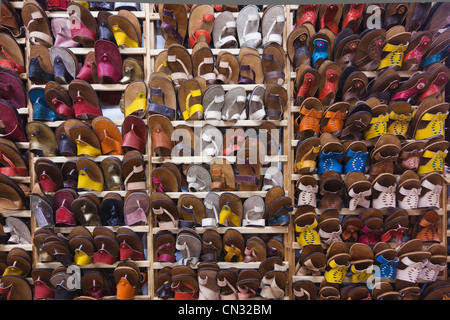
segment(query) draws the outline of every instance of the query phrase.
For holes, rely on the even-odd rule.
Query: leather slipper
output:
[[[147,111],[149,115],[156,114],[164,115],[173,121],[176,117],[177,105],[175,90],[172,81],[169,76],[162,72],[154,72],[150,77],[149,85],[150,91],[149,100],[148,104]],[[131,112],[134,108],[130,108]],[[145,82],[143,86],[145,86]]]
[[[73,41],[77,42],[86,48],[90,48],[94,47],[94,44],[98,37],[98,27],[97,20],[93,16],[89,9],[77,2],[73,2],[68,6],[67,11],[71,20],[71,33]]]

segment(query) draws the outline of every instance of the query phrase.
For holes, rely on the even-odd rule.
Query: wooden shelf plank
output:
[[[233,229],[238,231],[242,234],[283,234],[288,233],[289,230],[287,226],[285,227],[273,226],[266,226],[264,227],[216,227],[218,228],[212,227],[199,227],[193,228],[197,233],[202,234],[207,230],[212,229],[216,230],[219,234],[223,234],[229,229]],[[177,228],[173,228],[171,229],[165,229],[175,234],[181,229]],[[157,227],[152,229],[154,234],[155,234],[163,229]]]
[[[258,127],[263,123],[268,121],[279,127],[285,127],[289,124],[287,120],[273,121],[275,120],[241,120],[233,121],[211,120],[193,120],[187,121],[177,120],[175,121],[171,121],[172,125],[175,127],[179,125],[186,125],[192,127],[202,127],[207,124],[217,127],[234,127],[232,126],[241,127]]]
[[[113,269],[117,267],[117,265],[121,262],[117,262],[111,265],[110,265],[102,263],[94,263],[86,265],[76,265],[79,267],[83,269],[90,269],[94,268]],[[53,269],[59,266],[61,266],[61,263],[57,262],[39,262],[37,263],[36,264],[36,268],[51,268]],[[142,268],[148,267],[150,266],[150,262],[148,260],[144,260],[140,261],[135,260],[139,268],[144,267]]]
[[[124,225],[126,226],[103,226],[103,227],[113,231],[115,232],[119,229],[123,227],[133,230],[134,232],[141,233],[148,233],[150,230],[150,226],[146,225],[138,226],[128,226]],[[75,227],[54,227],[53,229],[55,233],[59,233],[66,234],[70,233],[74,228]],[[94,232],[95,226],[86,226],[86,227],[90,232]]]
[[[234,268],[241,269],[258,269],[261,263],[259,262],[217,262],[218,266],[222,269]],[[164,262],[154,262],[153,264],[153,268],[156,269],[161,269],[167,266],[168,266],[172,267],[176,265],[176,263]],[[190,265],[194,270],[198,266],[194,266]],[[288,266],[288,262],[284,261],[285,265]]]
[[[236,156],[219,156],[215,157],[207,156],[193,156],[191,157],[187,156],[185,157],[174,157],[170,158],[152,157],[151,160],[152,164],[161,164],[167,162],[171,162],[177,164],[189,164],[198,163],[196,164],[205,163],[210,163],[212,159],[216,158],[221,159],[225,159],[232,164],[236,163]],[[287,155],[281,155],[277,156],[266,156],[263,163],[278,162],[287,162]]]
[[[107,158],[111,157],[113,156],[107,155],[103,155],[101,156],[94,157],[86,156],[67,156],[43,157],[35,157],[33,158],[33,162],[35,162],[39,159],[47,159],[51,160],[55,163],[64,163],[68,161],[76,161],[81,158],[86,158],[94,161],[95,162],[100,162]],[[121,160],[123,160],[124,155],[114,155],[114,157],[116,157]],[[143,155],[143,157],[144,161],[148,161],[148,157],[147,155]]]

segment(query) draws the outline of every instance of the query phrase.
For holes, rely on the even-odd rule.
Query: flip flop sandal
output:
[[[373,149],[370,154],[371,162],[371,166],[369,170],[369,174],[373,176],[385,172],[394,173],[394,163],[398,158],[401,148],[401,143],[399,138],[395,135],[389,133],[385,133],[379,137]]]
[[[65,156],[76,156],[77,150],[76,144],[73,142],[68,134],[65,130],[65,122],[62,122],[56,129],[54,133],[57,146],[60,155]]]
[[[260,190],[262,184],[261,175],[261,170],[262,164],[257,153],[257,149],[253,148],[246,148],[244,147],[237,152],[236,157],[236,163],[235,167],[238,172],[235,176],[235,181],[237,185],[237,190],[242,191],[256,191]]]
[[[100,203],[96,203],[93,198],[91,193],[91,195],[84,195],[79,197],[72,202],[71,209],[74,214],[77,221],[83,226],[95,226],[100,225],[99,209]]]
[[[241,9],[236,19],[237,34],[239,40],[240,48],[247,47],[255,48],[259,47],[262,42],[262,36],[260,32],[259,33],[260,21],[259,10],[257,6],[253,5],[247,5]]]
[[[297,173],[311,173],[315,171],[316,165],[316,158],[320,152],[320,139],[317,137],[312,137],[299,141],[296,147],[295,154],[296,154],[295,159],[295,164],[294,171]]]
[[[377,139],[387,132],[387,124],[389,120],[389,116],[388,107],[386,104],[381,104],[378,99],[374,99],[372,98],[374,102],[371,106],[372,110],[372,120],[370,121],[368,129],[364,132],[364,136],[365,140]]]
[[[207,169],[200,165],[193,165],[189,167],[187,172],[186,179],[188,183],[188,190],[191,192],[201,192],[205,191],[207,192],[211,191],[211,185],[212,181],[210,172]]]
[[[142,241],[141,236],[132,230],[127,227],[120,227],[116,232],[116,238],[120,245],[119,250],[119,260],[123,261],[124,260],[128,260],[129,262],[143,260],[145,259],[143,245]]]
[[[243,210],[244,212],[242,224],[243,227],[260,226],[265,226],[265,203],[262,197],[257,195],[253,195],[245,200],[243,204]],[[256,261],[261,261],[265,259],[266,250],[264,250],[264,258]]]
[[[52,46],[49,51],[51,60],[53,67],[54,78],[57,83],[63,84],[67,84],[71,82],[75,78],[78,73],[78,63],[77,58],[68,48]]]
[[[50,22],[45,12],[38,2],[30,0],[24,3],[21,14],[23,24],[27,31],[27,38],[30,39],[31,44],[34,45],[38,44],[50,48],[53,44],[53,40],[51,32]]]
[[[211,186],[211,191],[231,191],[235,190],[235,178],[233,169],[230,163],[225,159],[218,159],[216,158],[211,160],[210,167],[211,177],[212,181]]]
[[[425,90],[417,99],[417,103],[421,102],[427,98],[431,97],[438,98],[442,103],[442,99],[440,99],[442,90],[448,82],[450,71],[446,66],[441,64],[436,63],[427,68],[426,75],[428,79],[428,84]]]
[[[52,160],[40,158],[36,160],[34,167],[37,178],[39,183],[41,187],[44,192],[55,192],[63,187],[63,178],[61,168],[55,164]]]
[[[69,119],[74,118],[74,112],[72,108],[72,101],[68,92],[68,91],[59,84],[53,81],[51,81],[46,84],[45,88],[44,95],[45,100],[49,106],[61,119],[65,120]]]
[[[103,173],[99,165],[93,161],[85,158],[77,159],[76,165],[79,174],[78,179],[77,189],[84,189],[98,191],[103,191],[104,185],[104,180]]]
[[[220,290],[220,299],[223,300],[237,300],[237,293],[236,284],[238,276],[237,274],[237,270],[222,269],[218,272],[217,279]]]
[[[344,164],[345,162],[344,171],[345,173],[349,173],[354,171],[358,171],[364,174],[367,170],[367,159],[369,155],[366,144],[361,141],[343,141],[344,149]]]
[[[161,33],[165,41],[165,47],[167,47],[174,43],[183,45],[186,36],[188,23],[188,18],[187,13],[186,6],[182,4],[160,4],[159,7],[159,12],[161,23]]]
[[[341,140],[361,140],[363,136],[363,133],[367,128],[372,118],[371,110],[370,106],[363,102],[363,103],[358,102],[349,112],[345,120],[343,128],[340,137]]]
[[[225,232],[223,236],[223,243],[224,245],[223,250],[224,260],[227,262],[242,262],[244,258],[243,258],[245,247],[244,239],[242,235],[238,230],[232,228],[228,228]]]
[[[77,236],[69,240],[69,247],[72,252],[74,252],[74,261],[76,265],[86,265],[92,263],[92,256],[94,252],[94,245],[92,239],[81,236]]]
[[[238,58],[234,55],[226,51],[220,51],[216,57],[216,70],[217,74],[216,81],[223,84],[237,84],[239,80],[239,63]]]
[[[77,79],[70,82],[68,90],[71,98],[73,102],[73,107],[75,118],[82,120],[91,120],[98,116],[102,116],[102,111],[99,99],[96,92],[90,84],[83,80]]]
[[[322,101],[323,106],[328,106],[335,101],[339,78],[341,76],[342,70],[337,63],[327,60],[320,65],[318,72],[319,71],[320,78],[321,80],[319,84],[318,99]]]
[[[50,81],[54,81],[54,75],[53,66],[51,61],[49,49],[41,45],[33,45],[30,50],[30,57],[28,69],[28,76],[31,81],[36,84],[44,84]]]
[[[227,156],[235,156],[237,151],[241,149],[245,140],[245,133],[243,128],[239,127],[233,127],[233,128],[225,131],[225,134],[223,146],[223,151],[222,155]]]
[[[401,26],[395,26],[390,29],[386,31],[386,38],[382,46],[382,52],[380,64],[376,70],[380,70],[386,68],[401,68],[405,52],[408,46],[411,37],[411,33],[405,31],[404,27],[400,25]]]
[[[320,29],[327,28],[333,32],[336,36],[339,32],[339,26],[342,15],[344,5],[334,4],[327,4],[325,5],[321,5],[318,18],[319,20],[319,25]]]
[[[123,94],[122,99],[123,104],[121,108],[124,112],[125,116],[132,115],[142,118],[146,117],[147,105],[147,87],[144,81],[133,81],[127,85]],[[149,100],[151,99],[149,96]]]
[[[309,46],[310,50],[311,62],[311,66],[317,69],[323,62],[332,58],[332,55],[336,36],[333,32],[326,28],[322,28],[317,32],[310,37]]]
[[[73,125],[69,125],[67,130],[68,134],[72,141],[76,143],[77,147],[77,155],[81,155],[90,156],[94,157],[102,155],[101,142],[95,131],[89,127],[81,125],[75,122]]]
[[[350,197],[349,202],[349,208],[352,212],[358,207],[369,208],[370,206],[371,186],[371,184],[362,172],[358,171],[352,171],[347,174],[345,178],[345,184],[348,196]]]
[[[258,289],[259,289],[262,278],[261,274],[255,270],[244,270],[240,271],[237,283],[236,282],[238,292],[237,295],[239,300],[247,300],[252,298],[256,296]]]
[[[22,73],[25,72],[25,61],[23,51],[20,47],[15,39],[7,34],[3,33],[0,33],[0,66],[5,67],[8,69],[14,70],[18,73]]]
[[[284,50],[282,46],[275,43],[269,43],[264,47],[262,57],[262,62],[264,77],[264,83],[267,84],[275,83],[280,85],[284,84],[285,80],[285,75],[284,71],[285,65],[285,54]]]
[[[122,198],[118,195],[114,193],[108,193],[103,199],[101,203],[100,210],[100,218],[102,226],[120,226],[124,225],[124,210],[123,206],[124,206]],[[111,253],[108,249],[107,251]],[[117,251],[118,253],[118,246]]]
[[[246,113],[248,112],[249,116],[249,120],[263,120],[266,115],[264,98],[265,99],[265,89],[262,85],[257,85],[253,90],[247,97],[247,108]]]
[[[245,109],[247,98],[245,89],[241,87],[234,87],[225,94],[224,100],[224,104],[222,108],[222,120],[227,121],[234,121],[247,118]]]
[[[220,197],[217,193],[213,192],[208,192],[203,202],[205,209],[205,217],[201,223],[203,227],[215,227],[218,225],[220,208],[219,201]],[[205,233],[203,236],[203,246],[206,246],[205,239]],[[213,259],[216,263],[219,255],[215,255]],[[220,235],[217,235],[220,240],[221,241]],[[218,249],[222,248],[221,244]],[[202,261],[206,261],[203,258]]]
[[[197,79],[191,79],[189,80],[185,80],[181,85],[178,91],[178,99],[179,109],[182,116],[184,120],[197,120],[203,118],[203,109],[202,100],[203,94],[201,86]]]
[[[196,43],[205,41],[209,45],[212,39],[211,34],[213,30],[214,26],[214,7],[211,5],[196,5],[191,8],[189,16],[188,28],[189,44],[190,48],[193,48]]]
[[[174,293],[171,288],[171,272],[172,268],[167,266],[159,270],[158,270],[157,274],[155,278],[155,286],[156,294],[158,298],[165,299],[174,298]]]
[[[268,44],[275,43],[279,44],[281,46],[283,43],[283,33],[286,19],[283,5],[271,5],[265,9],[261,19],[261,31],[263,39],[262,40],[262,45],[264,46]]]
[[[317,291],[315,285],[312,281],[306,280],[298,280],[293,283],[293,284],[292,288],[295,301],[296,300],[318,300]]]
[[[164,115],[172,120],[176,119],[176,107],[177,109],[175,90],[173,86],[172,81],[167,75],[161,72],[157,72],[152,74],[149,84],[150,89],[150,93],[149,102],[147,110],[150,114],[159,114]],[[141,82],[142,87],[146,89],[145,83]],[[135,82],[129,85],[136,86]],[[135,109],[131,108],[130,110]]]
[[[119,50],[118,46],[111,42],[106,40],[97,40],[94,45],[95,61],[97,68],[97,83],[104,84],[114,84],[121,80],[123,75],[122,72],[122,57]]]
[[[94,47],[94,44],[98,37],[98,29],[97,20],[93,16],[89,9],[85,7],[81,4],[76,2],[72,2],[67,6],[67,11],[71,20],[71,24],[70,31],[71,29],[72,40],[80,44],[86,48],[90,48]]]
[[[151,213],[153,217],[154,223],[161,229],[167,230],[173,228],[178,228],[179,216],[178,208],[168,195],[164,193],[160,192],[156,192],[151,194],[149,198],[150,202],[150,207]]]
[[[219,225],[223,226],[234,227],[238,227],[241,225],[243,214],[243,205],[240,198],[236,195],[229,192],[225,192],[220,195],[219,204],[220,209],[219,216]]]
[[[436,62],[441,62],[441,63],[445,60],[448,55],[449,42],[448,39],[449,33],[450,32],[446,31],[432,38],[431,33],[429,39],[432,39],[432,41],[426,44],[429,44],[429,46],[423,55],[423,60],[420,64],[420,67],[425,68]]]
[[[323,107],[322,102],[318,99],[314,97],[311,97],[304,99],[300,106],[300,115],[295,119],[294,126],[295,132],[299,135],[301,140],[303,140],[309,137],[318,136],[320,131],[320,123],[323,113]]]
[[[14,274],[18,275],[27,276],[31,270],[31,263],[29,254],[25,250],[21,248],[14,248],[8,252],[6,262],[7,266],[8,266],[4,272],[4,275],[9,274]],[[4,232],[10,234],[8,241],[9,244],[31,244],[32,242],[30,230],[26,223],[22,220],[18,218],[14,217],[6,217],[4,227],[3,225]]]
[[[312,26],[316,26],[317,18],[319,14],[320,5],[318,4],[309,4],[307,5],[298,5],[295,16],[295,27],[297,27],[304,24],[311,24]]]
[[[35,154],[39,156],[54,156],[58,155],[58,146],[56,142],[55,135],[52,129],[45,124],[41,122],[35,121],[31,121],[26,124],[26,131],[28,138],[30,142],[30,151]]]
[[[342,197],[345,189],[345,184],[341,176],[338,172],[332,170],[328,170],[321,175],[319,183],[319,187],[321,198],[318,204],[318,209],[335,209],[340,210],[342,209],[343,201]]]
[[[30,285],[27,280],[23,277],[15,275],[6,275],[1,278],[0,282],[3,288],[1,294],[6,300],[33,300],[33,291]]]
[[[425,144],[423,153],[420,160],[419,165],[417,172],[420,175],[426,174],[432,172],[443,172],[444,165],[444,160],[448,153],[449,143],[441,138],[436,138],[430,140]]]
[[[383,23],[383,27],[386,31],[387,30],[394,26],[403,24],[407,16],[409,8],[409,4],[405,3],[391,3],[386,6],[385,14]]]
[[[265,242],[258,236],[254,235],[255,236],[252,236],[246,241],[244,253],[244,262],[260,262],[266,259],[267,251],[267,246]]]
[[[315,69],[305,64],[301,64],[297,69],[296,74],[296,78],[294,88],[295,105],[301,105],[306,98],[315,97],[319,86],[320,78],[319,72]]]
[[[94,272],[89,272],[82,276],[81,281],[81,288],[84,294],[77,299],[82,300],[95,300],[103,298],[105,295],[109,295],[110,293],[109,285],[107,284],[107,280],[105,276],[101,272],[93,271]]]
[[[168,118],[164,116],[155,114],[148,117],[148,129],[151,134],[153,152],[156,156],[165,157],[170,157],[174,144],[171,139],[172,135],[174,131],[172,124]]]
[[[23,80],[19,77],[18,73],[9,69],[5,69],[0,72],[0,93],[2,96],[2,100],[14,106],[18,109],[26,107],[26,90],[24,90]]]
[[[430,32],[424,31],[420,31],[412,35],[403,59],[402,70],[413,71],[418,70],[419,66],[421,66],[422,61],[425,54],[432,44],[432,36]]]
[[[368,29],[360,34],[360,38],[361,40],[357,47],[355,56],[354,60],[354,64],[359,70],[364,71],[372,71],[376,70],[379,66],[381,61],[382,49],[387,35],[386,30],[382,29]]]
[[[139,271],[132,267],[126,266],[120,266],[120,263],[114,270],[114,280],[115,284],[118,289],[116,293],[117,300],[133,300],[136,294],[139,289],[139,278],[140,276]]]
[[[191,265],[196,266],[199,262],[201,254],[201,236],[195,231],[192,229],[184,228],[179,230],[177,234],[176,244],[177,252],[176,254],[178,258],[177,265],[181,265],[186,266]],[[172,275],[172,283],[174,277]]]
[[[350,108],[350,104],[347,102],[336,102],[324,110],[323,116],[320,122],[320,131],[323,135],[323,133],[330,133],[338,137],[339,137],[342,131],[345,119],[346,119],[348,112]]]
[[[425,140],[431,139],[437,137],[443,137],[445,133],[444,132],[445,119],[447,118],[449,110],[450,105],[447,103],[440,103],[435,99],[429,98],[427,103],[425,99],[419,106],[417,110],[414,114],[410,128],[411,129],[411,136],[418,140],[426,139]],[[434,102],[434,105],[430,104]]]
[[[396,179],[394,175],[389,173],[382,173],[375,178],[372,182],[372,208],[376,209],[385,208],[393,208],[397,206],[396,191],[397,186]]]
[[[28,169],[24,159],[19,150],[15,144],[9,140],[1,138],[0,141],[0,165],[3,167],[0,167],[0,173],[9,176],[28,176]]]
[[[134,81],[143,81],[144,79],[144,71],[141,63],[135,59],[130,57],[128,57],[123,60],[123,68],[122,72],[123,76],[121,80],[119,80],[120,85],[121,84],[128,84]]]
[[[214,157],[222,154],[222,141],[223,139],[221,131],[217,128],[211,125],[207,124],[202,128],[201,139],[201,144],[202,156]]]
[[[342,174],[343,168],[342,160],[344,156],[344,148],[339,139],[334,135],[330,133],[322,133],[320,137],[320,141],[321,149],[319,156],[319,160],[317,173],[320,175],[321,174],[328,170],[332,170]]]
[[[217,283],[217,275],[220,270],[220,268],[217,264],[213,263],[208,263],[204,262],[199,264],[198,268],[199,268],[197,273],[199,286],[199,300],[218,300],[220,292],[219,291],[219,287]]]
[[[334,242],[342,242],[341,236],[342,232],[341,222],[339,218],[339,211],[332,209],[326,211],[322,213],[318,219],[318,223],[317,230],[321,240],[323,247],[327,248]]]
[[[170,231],[166,230],[161,230],[156,233],[154,240],[154,245],[156,249],[156,261],[161,262],[175,262],[175,237]]]
[[[124,156],[122,162],[122,174],[123,184],[126,190],[146,190],[145,177],[145,162],[142,155],[139,151],[133,150],[127,152]]]
[[[193,73],[194,77],[200,77],[204,79],[207,84],[214,84],[216,80],[216,77],[213,52],[206,42],[199,42],[192,48],[192,53]]]
[[[238,43],[236,31],[236,22],[232,12],[228,11],[222,11],[215,19],[212,34],[214,42],[214,48],[219,49],[236,48],[238,47]]]
[[[389,118],[387,132],[397,135],[400,139],[407,139],[407,133],[409,126],[409,124],[412,118],[413,109],[411,105],[407,102],[398,101],[400,102],[394,102],[389,105]]]
[[[122,170],[122,161],[116,157],[108,157],[101,161],[100,166],[102,170],[105,180],[106,190],[115,191],[119,191],[124,190],[124,187],[122,175],[123,175]]]
[[[416,73],[409,79],[401,83],[396,93],[392,96],[391,100],[395,100],[412,101],[416,99],[421,93],[423,93],[426,88],[428,83],[428,78],[427,80],[426,74],[422,73],[423,74]]]
[[[63,176],[64,180],[63,184],[64,188],[69,188],[76,189],[78,177],[78,173],[76,167],[76,161],[74,160],[69,160],[71,161],[67,161],[61,165],[61,169]]]
[[[171,68],[169,67],[168,60],[168,50],[162,50],[156,57],[154,61],[154,72],[161,72],[165,73],[170,76],[171,76],[172,72]]]
[[[107,11],[102,10],[98,13],[97,17],[98,31],[98,40],[106,40],[111,42],[117,45],[115,39],[114,35],[108,24],[108,19],[113,14]]]
[[[1,181],[0,186],[0,190],[4,193],[1,193],[5,196],[0,197],[0,212],[4,212],[18,210],[27,210],[27,203],[23,197],[23,196],[15,187],[10,184]]]
[[[13,37],[17,38],[23,36],[24,32],[24,27],[21,17],[8,0],[2,2],[1,9],[4,14],[0,25],[0,29],[8,31]]]
[[[409,8],[406,14],[405,25],[407,31],[409,32],[418,31],[421,27],[425,21],[427,16],[430,11],[431,7],[431,3],[410,3]]]
[[[286,196],[283,187],[279,186],[272,187],[267,193],[265,200],[266,210],[268,214],[268,226],[285,226],[289,224],[291,212],[293,211],[293,206],[292,199]]]
[[[70,226],[76,226],[77,222],[75,215],[71,210],[72,202],[79,196],[74,190],[66,188],[62,188],[57,191],[54,195],[53,199],[54,203],[47,202],[47,207],[54,206],[55,210],[55,222],[57,225]],[[38,198],[38,205],[45,201],[45,198],[41,197],[37,194]],[[41,208],[42,212],[45,216],[45,207]]]
[[[203,97],[202,105],[205,106],[204,113],[204,120],[221,120],[222,110],[224,105],[225,97],[225,91],[221,85],[211,85],[205,90]]]
[[[264,176],[262,191],[266,191],[271,189],[272,187],[279,186],[283,186],[284,184],[284,179],[281,170],[276,167],[268,167]]]
[[[144,121],[140,118],[133,115],[128,115],[124,120],[122,126],[122,136],[123,138],[122,147],[125,152],[132,150],[136,150],[141,152],[143,154],[145,153],[147,138],[147,130]]]
[[[189,273],[181,273],[171,277],[171,290],[174,291],[174,300],[198,300],[199,294],[199,284],[195,273],[190,266],[177,266],[172,269],[175,270],[180,267],[187,268],[192,271],[193,275]]]
[[[342,69],[346,66],[352,66],[355,58],[357,48],[360,42],[360,35],[353,32],[351,28],[345,28],[337,35],[333,49],[333,54],[334,60]]]
[[[264,70],[262,66],[262,61],[260,56],[256,49],[250,48],[242,48],[240,51],[238,60],[240,65],[239,78],[238,83],[243,84],[262,84],[264,81]]]
[[[178,200],[177,205],[178,211],[181,215],[179,224],[180,228],[193,228],[201,225],[202,222],[205,217],[205,207],[203,202],[201,199],[194,195],[187,194],[183,194]]]
[[[345,67],[342,71],[338,81],[338,89],[336,95],[336,100],[340,101],[347,102],[353,107],[356,103],[356,102],[360,101],[363,94],[368,84],[368,79],[364,72],[360,71],[353,67]]]
[[[58,114],[55,113],[47,103],[45,99],[45,88],[31,88],[28,93],[30,102],[33,108],[33,120],[52,121],[61,120]]]
[[[159,167],[154,169],[152,175],[152,183],[154,192],[179,192],[180,186],[178,180],[175,174],[170,169],[163,167]]]
[[[114,35],[114,37],[119,48],[136,48],[141,47],[142,37],[141,26],[139,21],[135,15],[131,12],[127,10],[119,10],[117,15],[113,15],[108,18],[108,24]]]
[[[147,216],[149,209],[149,198],[146,192],[134,191],[126,196],[124,202],[124,219],[125,225],[131,226],[132,225],[147,225]]]
[[[122,140],[122,136],[120,131],[113,121],[108,118],[104,117],[97,117],[92,120],[91,125],[94,131],[95,131],[101,142],[102,154],[107,155],[119,155],[123,154],[122,147],[121,148]]]
[[[50,282],[51,273],[51,269],[37,268],[31,272],[31,276],[35,284],[36,289],[35,296],[36,299],[53,299],[55,296],[55,290]]]
[[[295,70],[302,65],[310,65],[310,52],[308,47],[309,41],[310,36],[315,33],[315,32],[311,24],[307,23],[308,24],[302,24],[295,27],[288,36],[287,41],[287,50],[288,56],[290,61],[293,66],[293,70]]]
[[[194,156],[194,145],[197,143],[198,137],[194,136],[194,131],[192,127],[184,124],[181,124],[176,126],[173,133],[172,138],[175,144],[174,148],[173,157],[183,157]]]
[[[95,59],[95,51],[91,51],[85,56],[83,65],[76,76],[77,80],[78,79],[84,80],[90,84],[96,84],[98,81],[97,71],[97,67]]]
[[[360,26],[363,19],[363,14],[366,8],[366,4],[347,4],[343,6],[342,17],[343,17],[342,22],[341,29],[347,28],[352,30],[356,33],[358,30]]]

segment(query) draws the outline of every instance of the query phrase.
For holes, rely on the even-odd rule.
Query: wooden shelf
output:
[[[220,234],[224,234],[228,229],[232,229],[236,230],[242,234],[285,234],[289,232],[289,227],[267,226],[263,227],[197,227],[193,228],[197,233],[202,234],[207,230],[211,229],[215,230]],[[174,228],[170,229],[164,229],[169,231],[175,234],[181,229],[178,228]],[[154,234],[155,234],[163,229],[156,227],[152,228]]]
[[[177,164],[193,164],[210,163],[212,159],[216,158],[219,159],[225,159],[232,164],[236,163],[236,156],[218,156],[214,157],[206,156],[188,156],[184,157],[174,157],[168,158],[152,157],[151,160],[152,164],[161,164],[167,162],[171,162]],[[265,156],[264,163],[277,162],[287,162],[287,156],[283,155],[279,156]]]

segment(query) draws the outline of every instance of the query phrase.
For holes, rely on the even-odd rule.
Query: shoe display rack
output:
[[[275,48],[260,44],[256,49],[239,47],[239,34],[234,34],[237,46],[217,48],[214,23],[223,25],[220,38],[229,40],[227,32],[256,21],[255,13],[260,24],[270,6],[256,6],[246,14],[250,22],[239,21],[239,15],[246,7],[201,5],[186,6],[185,36],[181,46],[173,40],[178,32],[172,22],[178,17],[177,5],[142,4],[126,13],[136,16],[140,29],[140,44],[136,47],[116,46],[123,62],[127,57],[140,62],[145,85],[145,115],[127,123],[126,109],[137,96],[125,97],[130,84],[105,79],[89,82],[89,88],[71,85],[78,76],[53,88],[86,99],[93,91],[100,102],[102,116],[110,120],[123,136],[124,131],[141,132],[142,152],[136,152],[136,147],[124,148],[122,154],[62,155],[54,152],[44,139],[54,138],[54,148],[59,149],[59,140],[80,132],[76,139],[79,148],[95,145],[80,137],[88,129],[77,128],[86,124],[91,134],[101,140],[106,139],[94,130],[95,120],[75,116],[63,118],[52,110],[34,114],[49,87],[31,76],[36,59],[51,55],[51,47],[36,49],[45,27],[31,28],[14,39],[23,51],[25,71],[17,74],[24,83],[27,107],[16,109],[26,129],[27,141],[12,140],[27,163],[27,175],[5,175],[0,182],[20,187],[27,200],[19,210],[0,205],[4,241],[0,244],[1,279],[2,289],[13,282],[11,275],[19,273],[28,285],[18,281],[13,299],[36,299],[37,292],[52,299],[197,299],[259,300],[424,299],[420,293],[423,287],[437,288],[430,299],[440,299],[448,292],[448,176],[437,169],[439,177],[430,179],[439,194],[439,207],[401,208],[412,202],[398,203],[405,198],[399,187],[420,189],[417,199],[430,195],[424,174],[416,175],[418,166],[427,166],[425,151],[437,153],[437,149],[429,149],[430,138],[416,139],[410,132],[399,138],[386,129],[392,124],[389,114],[393,110],[391,99],[400,86],[405,95],[412,91],[416,73],[426,73],[427,84],[431,76],[421,69],[419,72],[401,69],[391,73],[376,68],[347,68],[323,56],[338,55],[310,39],[336,46],[344,43],[350,47],[340,48],[351,57],[351,41],[342,33],[341,24],[346,15],[341,10],[352,10],[355,15],[359,8],[345,5],[281,5],[281,12],[273,13],[273,19],[284,26],[276,39],[283,52],[283,63],[276,61]],[[405,257],[422,268],[435,268],[418,280],[403,281],[384,273],[386,262],[403,272],[407,267]],[[77,74],[90,59],[95,62],[94,44],[75,47],[68,45],[62,58],[73,57]],[[351,141],[364,151],[367,167],[352,177],[346,170],[350,161],[356,161],[347,152]],[[121,171],[121,189],[107,189],[108,176],[101,166],[114,157]],[[303,36],[294,34],[315,15],[317,26],[337,9],[343,18],[335,35],[329,29],[335,22],[325,21],[326,28],[303,27]],[[78,201],[80,207],[66,207],[76,217],[77,223],[48,223],[67,202]],[[139,187],[126,189],[125,160],[140,153],[141,168],[136,165],[131,169],[129,178],[136,173]],[[391,190],[397,199],[390,205],[386,197],[377,201],[375,188],[393,176],[395,186]],[[233,118],[214,115],[213,106],[222,103],[232,109],[240,103],[239,94],[246,97],[244,110],[236,111]],[[120,206],[124,216],[139,217],[136,223],[101,223],[102,213],[114,215]],[[68,10],[32,10],[35,19],[71,18]],[[252,84],[251,77],[269,64],[276,83],[264,80]],[[84,171],[90,180],[82,187],[68,183],[73,170]],[[119,10],[87,9],[100,27],[100,17],[120,15]],[[412,98],[409,111],[400,119],[413,122],[422,102]],[[409,171],[400,166],[404,151],[418,151]],[[265,155],[257,163],[262,173],[257,177],[255,166],[249,165],[250,151],[255,149]],[[277,147],[262,151],[260,143],[269,129],[276,139],[270,142]],[[235,83],[210,79],[224,79],[223,72],[239,72],[240,80]],[[47,1],[9,1],[19,15],[27,2],[39,4]],[[258,120],[251,120],[251,103],[266,111]],[[369,98],[343,77],[361,80]],[[98,182],[92,174],[98,168],[102,177],[102,191],[89,187]],[[437,104],[445,104],[445,96],[438,84],[434,87]],[[46,174],[54,179],[61,174],[61,186],[54,188],[44,177]],[[14,240],[25,225],[29,230],[29,244],[25,239]],[[238,67],[231,68],[233,62],[219,63],[225,54],[232,54]],[[375,158],[376,149],[384,145],[396,145]],[[404,149],[405,144],[419,142],[423,150]],[[340,131],[354,125],[353,131],[323,134],[332,127]],[[306,73],[316,77],[317,87],[308,85]],[[87,159],[93,163],[77,169],[77,162]],[[237,91],[234,103],[226,100],[229,92]],[[198,104],[202,105],[201,116],[197,121],[194,115]],[[256,100],[259,90],[273,94]],[[334,82],[328,75],[335,70],[340,78]],[[327,153],[343,153],[336,158],[325,159]],[[394,21],[393,7],[383,9]],[[105,262],[112,250],[116,254],[114,261]],[[243,58],[258,62],[243,67]],[[175,106],[175,116],[167,116],[169,107]],[[43,120],[53,111],[57,120]],[[366,193],[350,188],[359,183]],[[128,24],[121,31],[137,30]],[[214,86],[221,94],[207,93]],[[185,146],[187,131],[192,144]],[[410,171],[415,174],[409,179],[403,172]],[[85,9],[89,2],[76,2]],[[371,14],[360,14],[364,22]],[[326,112],[341,110],[332,117]],[[71,286],[75,278],[81,287]],[[189,22],[191,17],[198,17],[198,22]],[[345,122],[352,114],[354,123]],[[360,110],[362,116],[354,116],[355,110]],[[270,108],[281,105],[281,112]],[[233,130],[231,142],[226,135]],[[236,184],[226,185],[232,177]],[[195,100],[198,91],[203,100]],[[224,18],[227,9],[232,17]],[[369,130],[373,137],[365,138]]]

